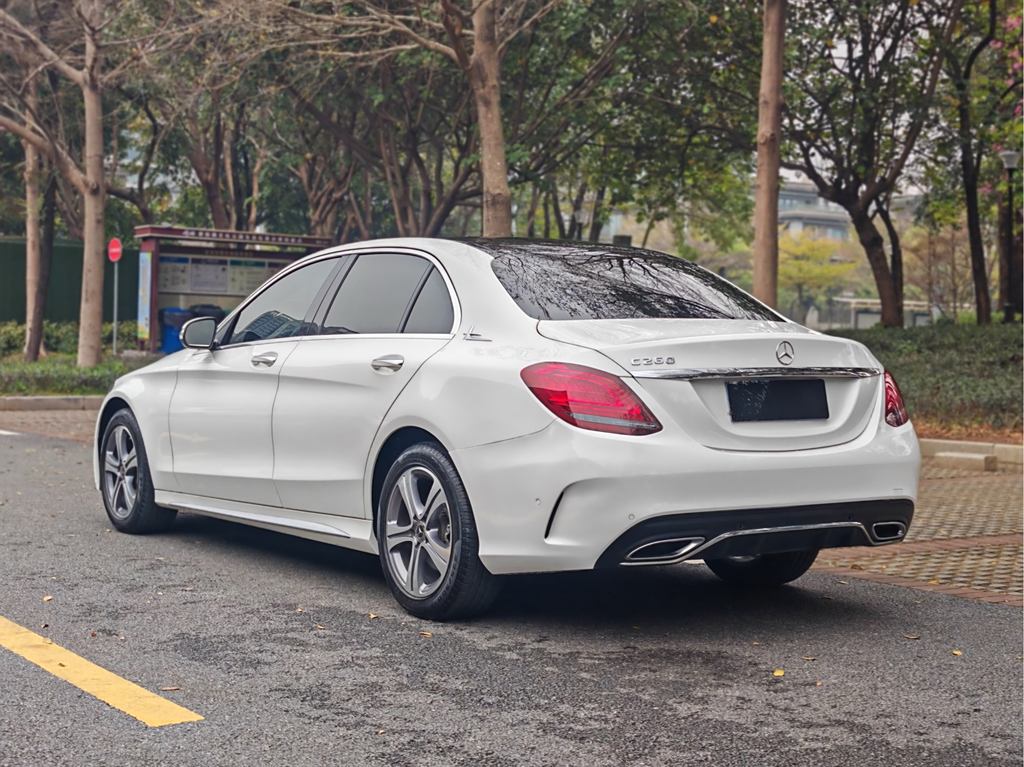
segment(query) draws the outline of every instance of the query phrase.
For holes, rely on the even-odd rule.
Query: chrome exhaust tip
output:
[[[630,551],[621,564],[626,565],[646,565],[671,564],[683,561],[687,555],[698,547],[704,542],[704,538],[698,537],[694,538],[674,538],[655,541],[644,544]]]
[[[905,536],[907,529],[904,523],[896,521],[888,522],[876,522],[871,525],[872,534],[876,541],[883,542],[890,542],[900,540]]]

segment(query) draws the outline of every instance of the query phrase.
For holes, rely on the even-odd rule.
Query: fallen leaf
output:
[[[433,634],[429,631],[423,630],[419,632],[419,636],[425,638],[432,638]]]
[[[921,635],[911,634],[905,634],[902,636],[906,639],[911,640],[917,640],[921,639]]]
[[[815,683],[815,686],[818,687],[822,686],[823,682],[821,680],[817,680]]]
[[[181,688],[177,686],[165,686],[158,689],[161,691],[169,692],[172,691],[179,691]]]
[[[380,616],[372,612],[368,614],[368,618],[371,620],[376,619]]]
[[[851,569],[856,570],[864,570],[864,566],[857,563],[852,563],[850,566]]]
[[[379,736],[384,734],[385,732],[385,730],[384,729],[380,729],[377,731],[377,735]]]
[[[301,613],[305,612],[304,608],[301,607],[297,607],[294,612],[297,613]]]
[[[754,646],[760,646],[761,644],[761,642],[757,641],[753,641],[751,644]]]
[[[951,651],[953,655],[959,657],[963,655],[963,654],[962,650],[956,649],[955,649]]]
[[[779,668],[772,670],[772,676],[778,678],[783,677],[785,673],[784,669]]]
[[[97,634],[95,631],[91,631],[90,633],[90,637],[93,638],[94,638],[98,635]]]
[[[314,624],[314,629],[319,630],[325,630],[325,626],[321,624],[317,623]]]
[[[839,584],[848,585],[849,582],[844,580],[839,580],[837,581]]]
[[[815,661],[818,659],[814,656],[802,656],[802,659],[806,661]]]
[[[49,627],[49,625],[48,623],[44,623],[40,625],[40,626],[41,629],[45,629]]]
[[[939,585],[939,580],[935,579],[931,579],[926,582],[930,585]]]
[[[42,602],[47,603],[53,600],[53,596],[51,595],[46,595],[42,597]]]

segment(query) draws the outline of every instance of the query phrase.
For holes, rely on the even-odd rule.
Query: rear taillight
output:
[[[885,402],[885,420],[891,426],[895,427],[903,425],[909,421],[909,416],[900,390],[892,375],[887,370],[884,374]]]
[[[551,412],[566,422],[583,429],[629,435],[645,435],[660,431],[662,426],[635,393],[616,376],[596,369],[567,363],[545,362],[529,366],[521,371],[521,377],[532,392]]]

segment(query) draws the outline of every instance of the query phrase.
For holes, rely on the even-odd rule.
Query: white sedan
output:
[[[780,316],[728,282],[691,262],[648,251],[571,242],[403,238],[333,247],[293,263],[246,299],[219,326],[210,318],[193,319],[181,332],[185,349],[117,380],[97,419],[94,476],[115,528],[132,534],[166,529],[179,509],[378,554],[389,586],[402,607],[418,616],[439,620],[478,613],[494,601],[502,574],[661,565],[701,559],[726,581],[753,586],[787,583],[807,572],[820,548],[894,543],[905,537],[913,515],[920,461],[918,444],[896,383],[862,344],[813,332]]]

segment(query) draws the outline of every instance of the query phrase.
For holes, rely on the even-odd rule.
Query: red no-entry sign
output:
[[[109,260],[114,263],[118,262],[122,255],[122,244],[119,238],[112,238],[108,244],[107,251]]]

